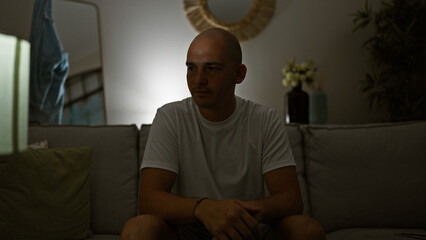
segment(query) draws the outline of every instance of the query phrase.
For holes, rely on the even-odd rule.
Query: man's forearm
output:
[[[250,205],[256,206],[262,209],[262,211],[259,215],[259,221],[263,223],[272,224],[288,216],[302,214],[303,210],[303,204],[301,200],[298,196],[293,196],[286,194],[275,194],[275,195],[262,199],[246,202]]]
[[[163,219],[166,221],[175,225],[182,225],[193,224],[197,221],[193,216],[193,209],[195,205],[198,198],[186,198],[180,197],[171,193],[160,191],[155,191],[148,194],[150,195],[141,199],[140,210],[140,214],[149,214],[154,215]]]

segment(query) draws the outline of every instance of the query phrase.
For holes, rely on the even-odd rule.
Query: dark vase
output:
[[[287,122],[298,123],[308,124],[309,122],[309,97],[307,93],[302,90],[302,85],[300,81],[299,84],[286,94],[285,99],[286,100],[287,114],[286,118]]]

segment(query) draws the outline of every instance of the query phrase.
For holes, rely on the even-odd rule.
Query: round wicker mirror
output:
[[[240,20],[233,22],[227,22],[217,18],[209,8],[207,0],[184,0],[184,9],[187,17],[194,28],[199,32],[214,27],[222,28],[234,34],[241,42],[252,38],[261,32],[269,22],[274,12],[275,4],[275,0],[253,0],[250,12]]]

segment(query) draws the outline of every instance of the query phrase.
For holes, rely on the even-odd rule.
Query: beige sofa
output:
[[[287,130],[298,169],[299,180],[305,207],[305,214],[318,219],[325,229],[328,240],[354,240],[405,239],[399,233],[415,233],[426,234],[426,122],[410,122],[408,123],[341,126],[337,125],[330,126],[286,125]],[[138,198],[139,168],[149,132],[150,125],[144,125],[139,129],[134,125],[120,126],[34,126],[29,128],[29,143],[48,139],[49,148],[60,147],[93,146],[93,152],[90,172],[91,216],[91,231],[95,240],[118,239],[124,223],[138,213]]]

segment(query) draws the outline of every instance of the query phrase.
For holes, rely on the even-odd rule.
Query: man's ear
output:
[[[245,78],[247,71],[247,67],[243,64],[239,64],[237,67],[236,71],[236,75],[235,82],[236,84],[240,84]]]

